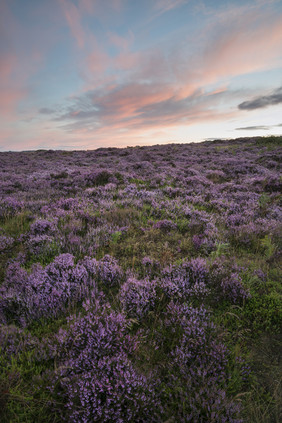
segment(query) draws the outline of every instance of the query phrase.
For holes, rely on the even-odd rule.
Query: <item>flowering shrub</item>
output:
[[[171,221],[166,219],[165,220],[161,220],[157,222],[153,225],[154,228],[159,229],[165,232],[168,231],[175,229],[176,229],[177,225]]]
[[[4,201],[0,201],[0,217],[10,217],[20,212],[24,207],[24,203],[16,198],[8,196],[9,197],[6,197]]]
[[[0,235],[0,252],[1,252],[9,248],[13,245],[14,241],[14,238],[3,235]]]
[[[53,383],[50,388],[60,399],[60,403],[64,403],[64,411],[59,409],[62,413],[62,419],[69,422],[94,421],[112,422],[143,421],[147,419],[151,421],[157,421],[155,411],[160,405],[154,394],[153,384],[150,380],[135,369],[128,355],[132,353],[136,347],[136,340],[127,334],[127,327],[126,320],[123,315],[113,312],[109,305],[96,301],[95,305],[89,302],[84,305],[86,314],[78,317],[74,316],[69,319],[69,327],[67,331],[61,330],[58,335],[58,347],[57,351],[58,365],[53,377]]]
[[[154,262],[153,261],[150,257],[146,256],[144,258],[143,256],[142,262],[143,266],[148,267],[152,266]]]
[[[0,288],[0,323],[6,323],[13,322],[25,327],[30,321],[44,317],[55,317],[82,299],[88,294],[90,290],[95,290],[95,283],[91,275],[83,264],[79,263],[75,265],[73,256],[69,254],[61,254],[51,263],[44,268],[39,265],[34,265],[30,274],[26,271],[17,263],[12,263],[8,269],[5,282]]]
[[[118,261],[113,257],[109,255],[105,255],[101,260],[98,260],[89,258],[85,258],[83,262],[87,269],[93,276],[97,280],[101,282],[106,286],[114,286],[119,285],[123,276],[122,270],[118,264]]]
[[[211,266],[210,271],[209,281],[210,285],[213,289],[216,294],[217,299],[223,298],[228,300],[235,304],[240,303],[245,299],[250,298],[250,294],[247,289],[243,286],[242,279],[238,273],[238,269],[234,266],[228,266],[224,258],[215,260]]]
[[[23,330],[13,326],[0,325],[0,354],[2,355],[2,359],[6,364],[11,362],[13,358],[14,358],[25,349],[34,349],[38,343],[38,341],[30,335],[24,332]]]
[[[208,295],[210,291],[206,284],[208,280],[208,270],[205,259],[197,258],[190,261],[185,261],[178,266],[171,266],[164,269],[162,273],[161,284],[163,291],[170,297],[177,296],[187,300],[191,295],[201,299]]]
[[[125,354],[105,357],[93,362],[91,370],[80,373],[78,377],[70,375],[62,378],[61,385],[61,389],[66,390],[68,394],[63,398],[67,412],[67,416],[63,415],[63,421],[78,423],[82,421],[89,422],[99,421],[106,422],[127,422],[131,421],[140,422],[149,421],[153,422],[158,420],[153,411],[160,406],[152,397],[152,391],[145,376],[140,375],[135,369]]]
[[[34,236],[30,236],[26,243],[29,253],[36,255],[41,255],[52,249],[52,245],[54,242],[54,238],[48,235],[38,235]]]
[[[220,285],[222,289],[222,293],[224,297],[228,298],[231,302],[235,303],[240,302],[250,296],[243,286],[241,277],[236,273],[234,273],[236,272],[232,273],[221,281]]]
[[[31,224],[30,229],[31,234],[34,235],[41,235],[49,233],[49,234],[53,234],[56,230],[55,222],[52,222],[46,219],[39,219],[37,220]]]
[[[171,352],[170,371],[170,378],[166,381],[173,393],[171,399],[182,406],[176,408],[174,418],[180,422],[195,421],[226,422],[238,423],[244,421],[238,417],[240,407],[228,399],[226,395],[225,388],[228,377],[227,370],[228,354],[227,350],[223,344],[214,340],[215,327],[211,322],[209,314],[204,308],[195,309],[184,304],[169,303],[168,312],[164,322],[171,330],[179,325],[181,329],[179,343]]]
[[[142,280],[138,280],[131,276],[122,286],[120,292],[120,300],[123,308],[126,313],[129,317],[141,319],[151,310],[154,308],[156,297],[156,292],[155,288],[156,282],[146,279]]]

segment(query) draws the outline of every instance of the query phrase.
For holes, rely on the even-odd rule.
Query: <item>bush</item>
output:
[[[131,277],[122,285],[119,297],[122,305],[123,309],[128,316],[132,318],[142,319],[150,310],[153,310],[155,304],[156,298],[156,285],[155,281],[151,281],[148,279],[138,280],[133,277]]]
[[[18,262],[12,263],[7,270],[6,278],[3,285],[0,288],[0,322],[5,324],[12,323],[24,326],[36,319],[54,317],[74,306],[80,301],[88,295],[91,290],[95,292],[96,286],[91,274],[82,263],[74,264],[74,257],[70,254],[61,254],[55,258],[53,262],[48,265],[44,268],[40,265],[34,265],[29,273],[22,268]]]
[[[85,310],[84,315],[74,316],[69,319],[69,330],[61,330],[57,337],[58,343],[57,355],[58,359],[57,368],[54,373],[51,392],[60,399],[58,403],[64,405],[60,409],[54,401],[54,408],[59,412],[63,421],[78,423],[83,422],[97,422],[158,421],[154,413],[161,406],[155,397],[153,384],[150,380],[135,369],[129,357],[136,347],[136,340],[127,334],[128,330],[125,317],[121,314],[113,312],[108,304],[103,304],[97,301],[94,305],[89,302],[84,305]]]

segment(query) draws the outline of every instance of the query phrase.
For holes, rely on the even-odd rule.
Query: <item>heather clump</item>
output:
[[[123,276],[123,272],[121,268],[118,263],[117,259],[109,255],[105,255],[100,261],[94,258],[87,257],[82,261],[84,265],[87,269],[93,276],[98,281],[103,285],[101,286],[109,287],[113,287],[119,285]]]
[[[61,400],[64,401],[66,413],[63,413],[62,420],[75,423],[96,421],[111,422],[115,421],[121,423],[130,421],[141,422],[149,421],[153,422],[159,421],[154,411],[159,406],[158,402],[154,399],[148,379],[144,376],[138,373],[126,355],[121,354],[119,355],[106,357],[93,362],[91,371],[85,371],[74,377],[69,375],[61,381],[61,389],[67,390],[67,397],[62,395]]]
[[[8,196],[6,196],[5,199],[1,198],[0,203],[0,218],[5,218],[13,216],[19,213],[24,207],[24,202],[14,197]]]
[[[157,297],[156,288],[156,281],[148,279],[140,280],[133,277],[129,277],[126,281],[121,288],[119,297],[123,308],[128,317],[140,319],[144,318],[149,311],[154,309],[155,302]]]
[[[191,297],[195,297],[199,299],[202,299],[208,295],[210,291],[209,287],[207,286],[208,278],[208,267],[205,259],[201,258],[197,258],[190,261],[183,261],[180,265],[167,267],[162,271],[161,284],[163,290],[168,296],[173,298],[175,296],[186,300]]]
[[[8,249],[12,246],[14,242],[14,238],[9,236],[1,235],[0,236],[0,253]]]
[[[38,342],[38,340],[34,338],[29,334],[25,332],[21,329],[13,325],[4,325],[0,324],[0,348],[2,363],[3,366],[11,363],[12,360],[25,350],[30,350],[35,349]]]
[[[155,228],[165,232],[168,231],[175,229],[176,229],[177,225],[171,221],[166,219],[164,220],[162,220],[157,222],[152,226]]]
[[[203,234],[198,234],[200,235],[194,235],[192,238],[193,245],[195,250],[196,250],[196,253],[199,253],[204,252],[202,253],[208,252],[210,253],[213,249],[215,244],[214,240],[209,238]]]
[[[158,274],[160,263],[156,260],[148,256],[144,256],[142,259],[141,264],[141,272],[142,276],[152,277],[156,274]]]
[[[217,299],[225,299],[229,301],[234,304],[240,304],[246,299],[250,298],[250,294],[247,288],[244,287],[242,279],[240,275],[238,267],[233,264],[229,265],[224,258],[222,259],[216,259],[211,265],[209,275],[209,284],[213,289]]]
[[[36,236],[31,236],[25,241],[27,252],[30,256],[30,259],[35,258],[39,261],[41,259],[42,262],[50,257],[54,258],[60,249],[60,246],[58,242],[56,242],[55,238],[51,236],[47,235],[34,235]]]
[[[209,312],[204,307],[196,308],[183,304],[173,302],[168,305],[163,324],[168,327],[171,333],[177,333],[178,343],[169,351],[168,375],[165,379],[166,387],[165,392],[169,399],[175,406],[173,416],[178,422],[195,421],[224,422],[229,421],[235,423],[243,422],[238,416],[240,411],[239,406],[227,397],[226,392],[228,377],[228,367],[229,353],[223,343],[216,339],[216,328],[211,321]]]
[[[49,235],[52,235],[56,230],[56,223],[48,220],[46,219],[37,219],[36,221],[32,223],[30,227],[30,231],[32,235],[45,235],[49,233]]]
[[[120,230],[119,226],[103,222],[103,223],[97,226],[90,226],[84,238],[83,244],[80,244],[80,248],[86,255],[90,252],[95,253],[96,250],[107,247],[111,241],[113,234]]]
[[[63,421],[77,422],[86,421],[122,422],[129,421],[157,421],[155,411],[160,404],[155,397],[153,382],[135,368],[130,358],[137,346],[137,340],[128,334],[128,326],[125,318],[122,314],[113,312],[108,304],[102,304],[97,300],[95,304],[89,301],[84,306],[85,313],[79,316],[70,317],[68,330],[61,330],[57,337],[57,366],[53,376],[53,382],[49,389],[59,398],[59,403],[64,404],[62,410],[58,409]]]
[[[64,312],[80,301],[87,295],[90,290],[95,290],[95,282],[91,275],[83,264],[79,263],[75,265],[73,256],[69,254],[61,254],[55,258],[53,262],[46,266],[45,268],[38,264],[33,266],[29,273],[17,263],[12,263],[7,270],[6,278],[3,284],[0,288],[1,295],[0,300],[0,313],[1,323],[9,323],[13,322],[21,326],[25,326],[33,320],[45,317],[55,317]]]

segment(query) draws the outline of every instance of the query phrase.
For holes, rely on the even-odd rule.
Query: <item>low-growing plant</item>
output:
[[[68,152],[48,150],[0,154],[1,170],[0,223],[0,423],[119,422],[214,422],[278,422],[280,402],[281,300],[281,210],[280,197],[281,137],[255,137],[232,141],[218,140],[194,144],[179,144]]]

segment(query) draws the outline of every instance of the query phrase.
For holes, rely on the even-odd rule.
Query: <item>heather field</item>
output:
[[[281,167],[282,136],[205,142],[198,144],[174,144],[145,147],[109,148],[87,151],[40,151],[0,153],[0,415],[2,423],[30,422],[46,423],[135,422],[256,423],[281,421],[281,289]]]

